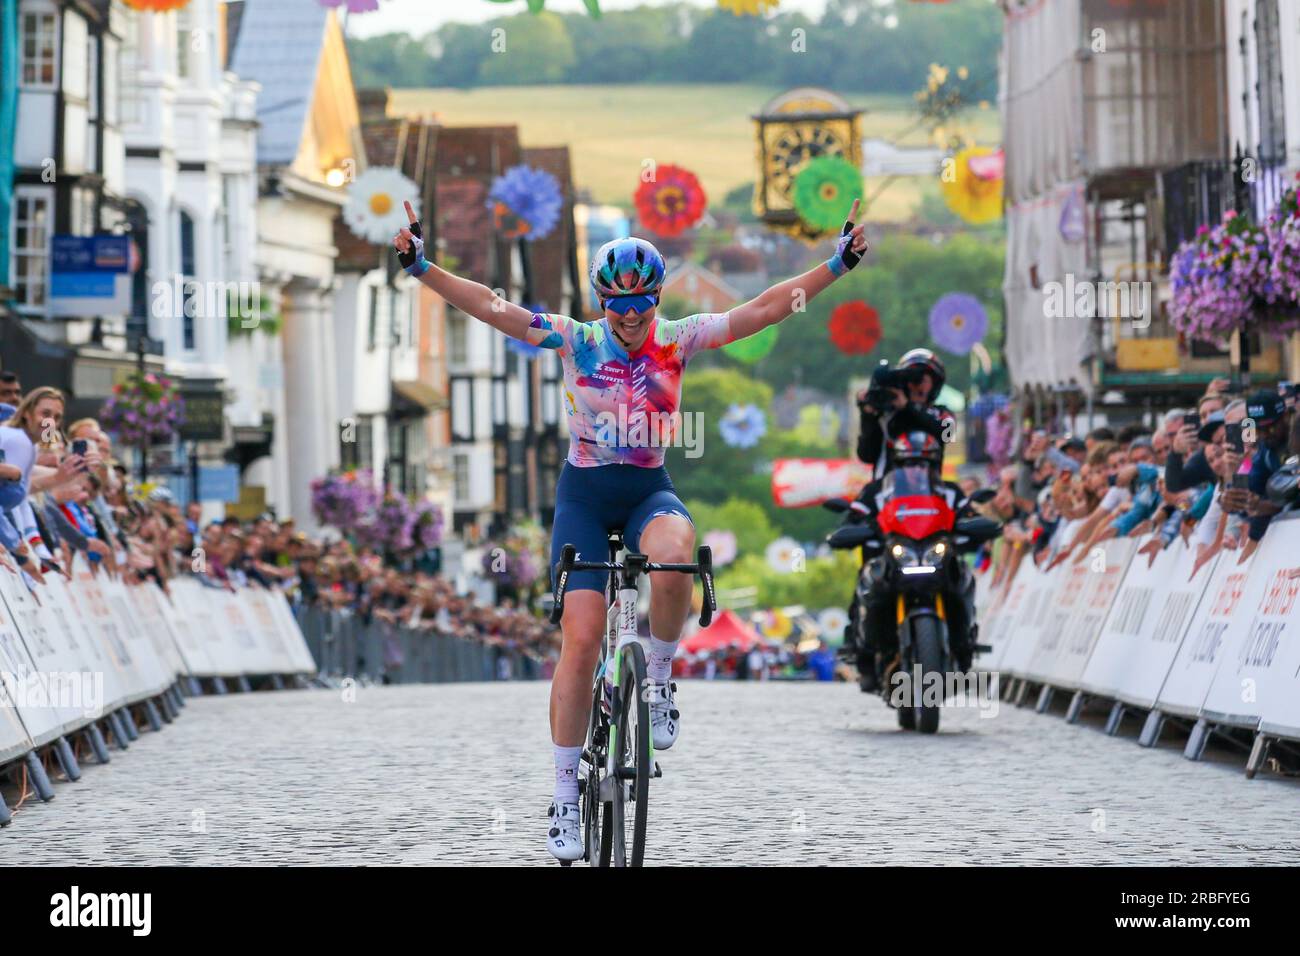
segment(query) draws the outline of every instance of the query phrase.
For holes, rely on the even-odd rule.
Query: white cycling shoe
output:
[[[680,714],[675,705],[675,696],[676,684],[670,680],[663,682],[653,682],[649,704],[653,745],[655,750],[666,750],[672,747],[676,740],[680,729]]]
[[[580,821],[581,817],[579,805],[575,803],[557,804],[553,801],[548,810],[548,817],[550,821],[547,842],[548,849],[552,856],[563,862],[572,862],[582,858],[584,850]]]

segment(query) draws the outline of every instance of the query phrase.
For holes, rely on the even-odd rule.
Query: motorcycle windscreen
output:
[[[955,522],[955,513],[940,489],[934,485],[929,467],[908,465],[896,468],[886,476],[882,490],[885,503],[881,509],[878,525],[882,531],[903,536],[915,540],[921,540],[938,533],[952,530]]]

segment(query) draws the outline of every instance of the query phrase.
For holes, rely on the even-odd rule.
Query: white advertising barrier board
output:
[[[123,588],[136,622],[150,639],[166,669],[174,679],[189,672],[186,665],[163,617],[159,603],[162,592],[153,581]]]
[[[124,639],[144,679],[150,697],[163,691],[175,681],[176,675],[161,656],[150,636],[136,618],[127,593],[128,587],[119,579],[100,578],[99,586],[117,622],[119,633],[124,634]]]
[[[290,674],[302,671],[301,660],[293,653],[292,644],[286,637],[281,621],[275,609],[275,593],[261,588],[250,587],[240,592],[246,608],[251,614],[254,625],[264,644],[272,649],[276,673]],[[296,638],[301,642],[301,634]]]
[[[1157,697],[1155,708],[1163,712],[1188,717],[1198,717],[1221,660],[1235,651],[1225,645],[1225,638],[1235,616],[1245,613],[1250,604],[1243,604],[1243,597],[1250,588],[1251,568],[1256,558],[1238,565],[1239,552],[1226,552],[1221,554]]]
[[[1073,612],[1067,617],[1053,615],[1047,626],[1052,629],[1060,628],[1062,635],[1053,654],[1046,658],[1031,661],[1031,670],[1041,671],[1044,681],[1058,687],[1073,689],[1077,688],[1137,544],[1135,538],[1109,539],[1080,562],[1089,572]]]
[[[990,646],[992,650],[976,658],[976,666],[983,671],[995,671],[999,670],[1029,587],[1026,576],[1018,570],[1008,586],[1005,582],[996,591],[982,613],[977,611],[977,621],[979,625],[979,643]]]
[[[1038,636],[1045,624],[1065,569],[1059,566],[1045,573],[1028,556],[1019,567],[1015,583],[1024,587],[1018,610],[1008,621],[1005,648],[999,659],[999,669],[1004,675],[1024,677],[1038,640]]]
[[[1041,599],[1047,603],[1040,607],[1029,659],[1023,665],[1022,675],[1037,681],[1049,681],[1052,669],[1061,651],[1074,617],[1082,613],[1086,596],[1099,574],[1092,570],[1092,558],[1077,563],[1071,558],[1048,573],[1056,582],[1055,591]]]
[[[156,602],[164,623],[184,662],[186,673],[196,677],[211,676],[217,674],[208,652],[207,642],[196,628],[196,621],[182,612],[177,602],[187,583],[182,578],[169,582],[170,596],[160,591],[155,592]]]
[[[295,662],[295,672],[309,674],[317,673],[317,665],[306,643],[304,635],[284,593],[278,591],[270,593],[268,599],[278,620],[286,643]]]
[[[1296,679],[1300,661],[1300,521],[1272,522],[1252,560],[1250,580],[1224,640],[1226,651],[1203,704],[1203,714],[1211,720],[1255,729],[1267,714],[1271,726],[1278,726],[1293,709],[1288,707],[1300,693],[1300,680]]]
[[[104,702],[103,680],[85,665],[75,643],[69,643],[68,635],[56,627],[49,611],[38,595],[49,601],[53,597],[44,585],[34,585],[34,591],[17,575],[0,573],[0,592],[10,620],[17,630],[36,671],[21,690],[11,687],[10,692],[16,697],[20,714],[25,722],[32,718],[34,710],[48,710],[57,715],[61,733],[70,733],[102,715]]]
[[[152,696],[155,692],[150,685],[150,673],[146,662],[137,660],[128,645],[120,624],[100,586],[100,582],[105,576],[105,572],[93,573],[83,554],[77,554],[74,559],[70,573],[74,580],[66,590],[72,601],[76,615],[91,639],[97,639],[116,673],[116,678],[123,691],[123,703],[133,703]]]
[[[78,585],[65,581],[61,574],[46,575],[46,585],[41,594],[43,604],[49,610],[51,627],[63,635],[70,646],[74,647],[84,668],[97,675],[103,686],[103,710],[110,713],[127,702],[127,690],[118,668],[111,658],[97,629],[88,627],[70,590]]]
[[[1138,707],[1152,707],[1213,572],[1217,555],[1199,569],[1194,580],[1189,580],[1195,562],[1196,548],[1179,537],[1157,554],[1153,563],[1147,554],[1134,554],[1079,684],[1088,693],[1107,696]]]
[[[68,717],[54,708],[41,706],[30,708],[26,706],[26,698],[30,688],[39,686],[40,673],[20,633],[16,620],[4,602],[0,600],[0,675],[7,691],[6,696],[16,705],[18,717],[34,745],[40,746],[60,736]],[[16,575],[0,568],[0,579],[13,579],[21,587],[26,587]]]
[[[242,674],[239,649],[235,642],[234,637],[217,617],[215,596],[225,592],[206,587],[193,578],[178,578],[171,583],[174,604],[179,611],[180,619],[191,627],[201,643],[211,665],[210,673],[202,676],[232,677]]]
[[[208,592],[216,611],[217,626],[224,628],[232,637],[238,651],[240,672],[245,675],[253,675],[276,672],[271,651],[263,645],[255,631],[250,614],[243,608],[242,595],[223,590]]]
[[[33,744],[19,716],[15,700],[10,696],[6,683],[0,680],[0,765],[7,763],[33,749]],[[3,661],[3,649],[0,649],[0,666],[4,666]]]

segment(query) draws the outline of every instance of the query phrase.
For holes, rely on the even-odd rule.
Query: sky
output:
[[[406,32],[416,36],[422,36],[448,22],[479,22],[528,10],[526,0],[505,3],[489,2],[485,0],[380,0],[380,10],[348,17],[347,33],[351,36],[364,37],[393,32]],[[818,18],[827,0],[781,0],[781,11],[800,11]],[[661,6],[678,0],[601,0],[601,10],[627,9],[642,5]],[[586,13],[582,0],[546,0],[546,9],[564,13]],[[708,7],[716,6],[716,0],[679,0],[697,6]]]

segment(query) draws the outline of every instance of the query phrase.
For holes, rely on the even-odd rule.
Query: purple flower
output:
[[[974,296],[964,293],[950,293],[941,297],[932,308],[929,317],[929,329],[932,339],[940,348],[958,355],[968,354],[976,343],[982,340],[987,331],[988,317],[982,305]]]

